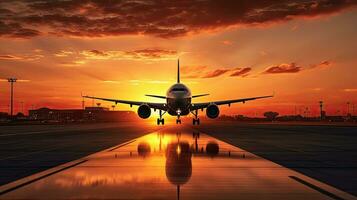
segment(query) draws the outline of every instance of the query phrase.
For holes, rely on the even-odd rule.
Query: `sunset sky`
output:
[[[347,101],[357,105],[357,0],[279,0],[275,1],[215,0],[130,1],[88,0],[13,0],[0,2],[0,112],[9,111],[9,85],[5,78],[16,77],[21,80],[15,84],[15,113],[21,110],[21,102],[24,102],[25,109],[42,107],[59,108],[81,108],[81,93],[95,96],[128,100],[149,101],[161,101],[143,95],[148,94],[165,95],[167,88],[176,81],[176,62],[179,57],[182,68],[181,81],[191,88],[193,94],[209,93],[210,96],[194,99],[201,102],[275,94],[274,98],[248,102],[244,104],[235,104],[229,110],[227,106],[222,106],[222,113],[227,114],[261,115],[264,111],[273,110],[283,114],[293,114],[295,110],[308,106],[313,115],[318,112],[318,101],[324,100],[328,114],[346,113]],[[126,105],[118,105],[117,109],[126,110],[131,109]],[[87,107],[92,104],[92,100],[86,100]],[[102,105],[110,107],[111,103],[102,102]]]

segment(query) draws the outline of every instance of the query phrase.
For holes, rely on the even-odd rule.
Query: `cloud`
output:
[[[342,90],[345,92],[357,92],[357,88],[347,88]]]
[[[201,0],[183,1],[179,0],[167,1],[156,0],[136,1],[129,0],[115,1],[83,0],[37,0],[33,1],[23,0],[15,0],[13,1],[1,1],[0,6],[0,36],[28,38],[48,33],[60,36],[95,37],[127,35],[148,35],[165,38],[171,38],[204,31],[216,30],[229,27],[248,26],[256,26],[275,23],[280,23],[299,18],[312,18],[341,12],[356,5],[356,1],[352,0],[308,0],[304,1],[292,0],[268,1],[244,1],[228,0],[224,1],[210,0]]]
[[[0,60],[5,60],[22,61],[32,61],[37,60],[44,57],[44,56],[40,54],[36,54],[20,55],[5,54],[1,54],[3,55],[0,55]]]
[[[60,66],[67,67],[78,67],[83,65],[87,63],[86,62],[85,60],[75,60],[71,61],[64,61],[59,63]]]
[[[41,35],[40,31],[32,29],[26,28],[24,28],[20,23],[22,22],[6,22],[0,21],[0,37],[4,37],[19,38],[29,38]],[[0,19],[1,21],[1,16]],[[1,3],[0,5],[1,7]]]
[[[273,74],[292,73],[297,73],[303,71],[329,67],[333,65],[332,61],[326,60],[321,62],[317,64],[312,64],[307,67],[303,67],[297,66],[298,65],[294,62],[290,63],[292,64],[288,64],[282,63],[284,64],[275,65],[268,67],[261,73],[266,74]]]
[[[196,78],[200,78],[201,74],[207,69],[207,66],[182,66],[180,69],[181,77],[184,78],[191,79]]]
[[[107,51],[96,50],[96,49],[92,50],[74,51],[63,50],[58,52],[53,55],[59,57],[74,57],[89,60],[148,60],[152,61],[165,60],[173,60],[178,58],[182,54],[174,50],[170,50],[154,48],[146,48],[148,49],[143,49],[128,51],[115,50]]]
[[[120,81],[112,80],[104,80],[103,83],[117,84],[118,84],[122,83]]]
[[[233,42],[229,40],[224,40],[223,39],[222,44],[229,46],[233,45]]]
[[[283,64],[271,66],[265,69],[263,73],[268,74],[273,74],[290,73],[297,73],[301,71],[303,69],[295,64],[296,63],[286,64],[285,63]]]
[[[212,70],[207,70],[208,66],[185,66],[181,67],[181,73],[183,78],[193,79],[194,78],[213,78],[221,76],[229,72],[233,72],[229,75],[232,77],[235,76],[246,77],[251,70],[251,68],[249,67],[239,68],[220,68]]]
[[[229,71],[231,70],[229,69],[215,69],[217,70],[210,71],[206,73],[206,74],[201,77],[203,78],[212,78],[220,76],[228,72]]]
[[[84,56],[86,59],[105,60],[154,60],[152,61],[161,60],[170,60],[177,59],[179,55],[180,54],[176,51],[172,50],[158,49],[152,48],[153,49],[147,48],[149,49],[144,49],[129,51],[102,51],[96,50],[82,51],[80,54]]]
[[[311,67],[311,69],[316,68],[324,68],[332,66],[332,62],[327,60],[321,62],[320,63],[311,65],[310,69]]]
[[[67,57],[71,55],[75,54],[75,52],[66,50],[62,50],[54,54],[54,56],[59,57]]]
[[[246,67],[242,68],[236,68],[232,70],[233,72],[233,73],[229,75],[231,76],[239,76],[244,77],[248,75],[248,74],[251,70],[251,68],[249,67]]]

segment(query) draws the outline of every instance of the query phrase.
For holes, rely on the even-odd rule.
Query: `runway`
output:
[[[184,126],[170,126],[160,130],[117,145],[96,153],[19,180],[0,187],[0,199],[292,199],[318,199],[357,199],[357,198],[337,189],[270,161],[237,147],[231,145],[218,139]]]
[[[40,125],[8,126],[0,126],[0,186],[19,179],[57,166],[83,157],[146,134],[156,130],[161,127],[153,126],[149,124],[142,123],[129,123],[78,124],[54,125]]]

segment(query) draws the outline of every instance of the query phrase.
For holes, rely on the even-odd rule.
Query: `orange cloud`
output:
[[[248,75],[248,74],[251,70],[251,68],[249,67],[246,67],[242,68],[236,68],[232,70],[234,72],[229,76],[239,76],[244,77]]]
[[[0,60],[8,60],[25,61],[32,61],[37,60],[43,57],[44,56],[39,54],[27,55],[19,55],[3,54],[5,55],[0,55]]]
[[[357,92],[357,88],[347,88],[342,90],[345,92]]]
[[[183,73],[183,78],[212,78],[221,76],[229,72],[231,72],[233,73],[229,75],[232,76],[239,76],[244,77],[248,75],[248,72],[252,71],[250,70],[252,69],[248,67],[240,68],[236,68],[232,69],[226,68],[220,68],[209,71],[207,70],[207,66],[183,66],[181,70],[182,75]]]
[[[212,78],[220,76],[224,74],[229,71],[231,70],[228,69],[217,69],[213,71],[211,71],[202,76],[202,78]]]
[[[294,63],[288,64],[283,63],[283,64],[272,66],[269,67],[265,69],[266,70],[262,73],[269,74],[273,74],[290,73],[297,73],[301,71],[302,69],[302,68],[298,66]]]
[[[323,68],[332,66],[332,62],[327,60],[325,61],[323,61],[318,64],[311,65],[311,68]]]

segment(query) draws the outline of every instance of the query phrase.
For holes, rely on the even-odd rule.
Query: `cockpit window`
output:
[[[173,88],[172,91],[187,91],[187,89],[185,88]]]

